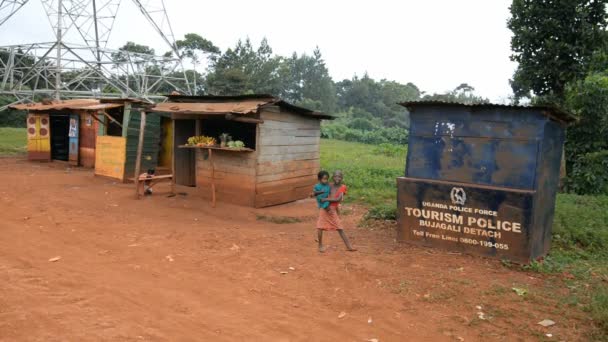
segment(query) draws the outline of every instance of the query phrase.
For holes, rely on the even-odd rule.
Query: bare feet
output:
[[[348,247],[350,248],[345,249],[350,252],[354,252],[358,250],[357,249],[353,247]]]
[[[326,247],[324,246],[319,246],[318,249],[320,253],[324,253],[326,251]]]

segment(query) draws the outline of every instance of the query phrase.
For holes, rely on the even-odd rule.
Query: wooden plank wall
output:
[[[282,111],[277,106],[263,109],[260,116],[264,123],[259,125],[257,152],[258,156],[257,161],[255,207],[264,207],[293,201],[305,198],[309,195],[316,181],[316,176],[320,167],[319,153],[320,139],[320,120]]]
[[[215,169],[214,177],[216,186],[216,198],[218,202],[224,202],[253,207],[255,204],[255,196],[256,152],[240,152],[213,150],[213,161]],[[211,198],[211,165],[206,150],[196,149],[196,184],[204,198]]]

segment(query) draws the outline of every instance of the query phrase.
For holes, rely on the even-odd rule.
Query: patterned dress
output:
[[[343,228],[340,218],[338,214],[339,202],[332,202],[327,209],[319,209],[319,217],[317,223],[317,229],[329,231],[337,230]],[[332,198],[337,199],[340,195],[346,195],[347,191],[346,185],[342,184],[336,191]]]

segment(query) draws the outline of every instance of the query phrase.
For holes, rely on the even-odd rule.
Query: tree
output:
[[[579,122],[568,129],[567,134],[566,154],[568,171],[570,171],[577,158],[586,154],[604,150],[608,150],[608,75],[605,73],[595,73],[590,75],[583,80],[574,83],[567,88],[566,95],[566,101],[569,110],[576,114],[579,118]]]
[[[294,52],[290,58],[283,59],[278,71],[281,81],[281,90],[279,95],[284,98],[297,104],[308,103],[315,102],[321,104],[313,109],[329,113],[333,112],[336,108],[336,95],[335,86],[323,59],[320,49],[318,47],[314,50],[312,55],[303,54],[299,56]]]
[[[189,33],[185,35],[183,40],[177,40],[176,45],[178,49],[182,54],[182,57],[186,57],[191,60],[193,67],[193,80],[194,94],[198,93],[197,78],[201,75],[197,72],[196,67],[206,55],[207,59],[212,59],[221,53],[220,49],[210,41],[195,33]]]
[[[115,62],[125,62],[129,60],[129,54],[138,54],[152,56],[155,54],[155,50],[145,45],[142,45],[129,41],[117,50],[119,51],[111,54],[112,58]]]
[[[453,90],[448,92],[439,94],[435,93],[431,95],[427,94],[423,96],[423,100],[438,101],[449,102],[453,102],[466,104],[470,104],[489,103],[488,99],[481,96],[474,94],[475,88],[466,83],[462,83]]]
[[[560,103],[563,99],[564,92],[567,83],[584,77],[598,48],[606,47],[605,30],[607,22],[606,9],[607,0],[513,0],[510,10],[512,16],[508,21],[508,26],[513,32],[511,47],[513,52],[511,59],[519,63],[510,83],[517,98],[530,97],[530,92],[546,98],[550,101]]]
[[[244,41],[239,40],[234,48],[227,49],[225,53],[221,55],[212,62],[206,81],[207,87],[210,92],[221,95],[237,95],[251,93],[263,93],[278,94],[280,91],[280,81],[278,73],[281,58],[277,56],[272,56],[272,51],[266,39],[263,39],[258,49],[254,49],[249,38]]]
[[[394,81],[383,80],[375,81],[367,73],[361,78],[356,76],[349,80],[344,80],[336,84],[338,101],[339,108],[349,113],[345,116],[351,120],[356,118],[357,113],[361,111],[368,113],[376,120],[375,124],[386,127],[397,127],[404,128],[408,127],[408,115],[406,109],[397,103],[419,99],[421,93],[415,85],[410,83],[404,85]]]

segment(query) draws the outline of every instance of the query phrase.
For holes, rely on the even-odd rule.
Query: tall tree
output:
[[[220,49],[210,41],[195,33],[189,33],[185,35],[183,40],[177,40],[176,44],[183,57],[189,58],[193,66],[193,85],[195,94],[199,92],[199,89],[197,85],[197,79],[201,76],[197,71],[197,65],[201,63],[202,59],[206,57],[211,60],[221,53]]]
[[[488,99],[481,96],[475,94],[475,88],[467,83],[462,83],[451,91],[444,93],[439,94],[435,93],[431,95],[427,94],[423,96],[423,100],[432,100],[450,102],[456,102],[460,103],[469,104],[488,103],[490,101]]]
[[[278,67],[278,57],[272,55],[272,50],[265,39],[261,42],[260,47],[256,50],[251,43],[250,39],[246,39],[245,41],[239,40],[234,48],[227,49],[226,52],[213,61],[206,81],[209,92],[216,94],[231,95],[235,95],[249,93],[277,93],[279,80],[276,71]]]
[[[128,60],[128,55],[131,53],[135,54],[150,55],[154,55],[155,51],[151,48],[149,46],[138,44],[134,42],[128,41],[127,43],[118,49],[118,52],[112,53],[112,60],[119,62],[124,62]]]
[[[585,77],[595,51],[606,42],[604,33],[607,23],[606,6],[608,0],[513,0],[510,10],[512,16],[508,21],[508,26],[513,32],[511,43],[513,54],[510,59],[519,63],[511,83],[514,93],[517,98],[530,96],[530,91],[555,103],[563,100],[566,83]]]

